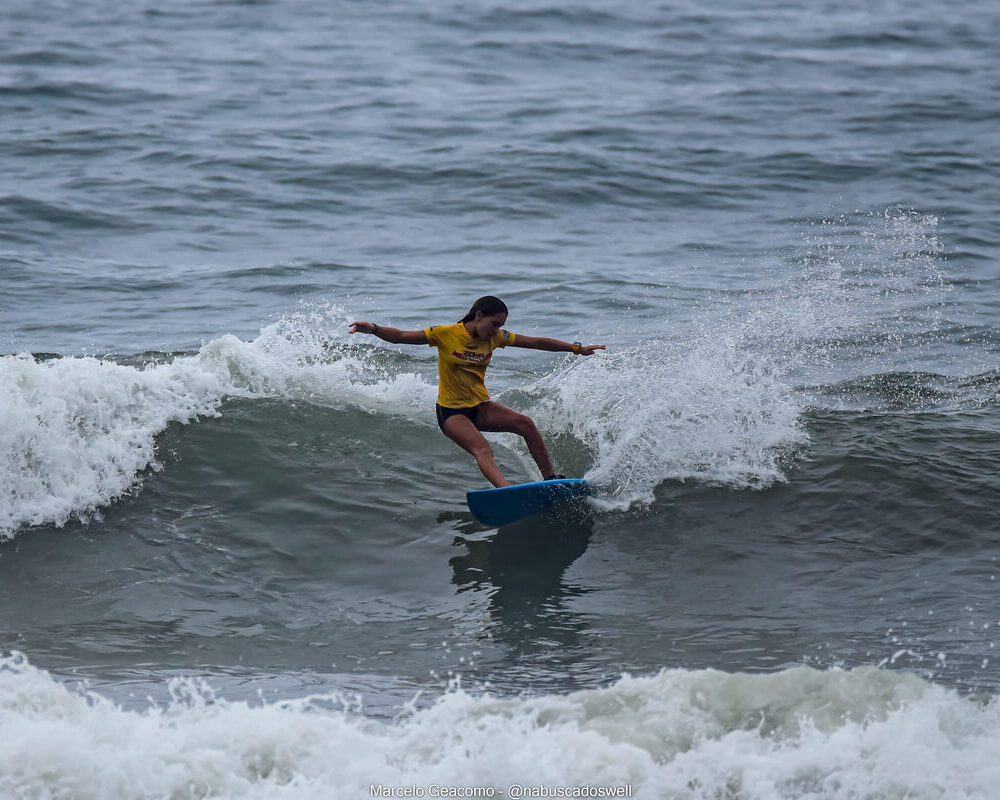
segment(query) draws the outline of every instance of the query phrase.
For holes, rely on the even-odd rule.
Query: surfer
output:
[[[508,314],[507,306],[498,297],[486,296],[477,299],[465,317],[456,324],[431,326],[423,330],[406,331],[365,321],[351,322],[349,332],[371,334],[390,343],[435,346],[438,350],[439,389],[436,410],[439,427],[445,435],[474,456],[484,476],[496,487],[510,486],[497,466],[492,449],[482,434],[483,431],[516,433],[524,438],[529,451],[545,480],[562,477],[555,474],[544,440],[531,418],[490,399],[484,383],[486,369],[495,349],[510,346],[556,352],[570,352],[588,357],[600,349],[606,349],[604,345],[583,345],[579,342],[570,343],[556,339],[515,334],[504,329]]]

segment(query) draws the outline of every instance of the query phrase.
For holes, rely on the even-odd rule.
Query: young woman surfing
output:
[[[364,321],[351,322],[349,333],[372,334],[388,342],[406,344],[425,344],[438,348],[439,391],[436,409],[438,424],[444,434],[474,456],[484,476],[496,487],[510,486],[497,466],[491,447],[481,432],[509,432],[521,435],[545,480],[556,477],[545,443],[535,424],[529,417],[491,400],[483,381],[494,349],[510,346],[557,352],[563,351],[588,356],[605,346],[570,343],[555,339],[517,335],[501,328],[507,320],[508,309],[500,299],[492,296],[478,298],[463,319],[456,324],[433,326],[423,330],[405,331]]]

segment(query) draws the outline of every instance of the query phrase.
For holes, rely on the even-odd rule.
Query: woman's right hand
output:
[[[377,326],[373,323],[366,321],[355,321],[350,324],[349,334],[353,334],[359,332],[369,334],[373,334]]]

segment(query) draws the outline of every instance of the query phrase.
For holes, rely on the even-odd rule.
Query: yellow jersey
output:
[[[425,329],[428,345],[438,347],[438,363],[439,381],[438,404],[447,408],[464,408],[473,407],[490,399],[484,383],[486,369],[490,362],[493,350],[513,344],[516,335],[503,329],[488,340],[477,340],[470,337],[462,322],[450,325],[433,326]]]

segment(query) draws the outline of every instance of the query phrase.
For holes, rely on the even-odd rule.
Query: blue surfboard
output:
[[[589,493],[588,483],[582,479],[553,479],[498,488],[472,491],[467,493],[467,503],[474,517],[481,523],[492,526],[502,526],[518,520],[526,516],[550,509]]]

